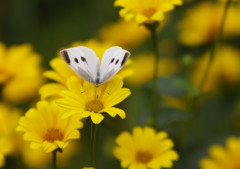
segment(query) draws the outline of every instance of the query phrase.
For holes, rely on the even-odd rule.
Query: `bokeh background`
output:
[[[224,1],[199,0],[186,0],[183,5],[168,13],[165,20],[160,24],[159,33],[159,49],[161,57],[159,71],[159,81],[158,92],[161,97],[159,104],[158,124],[158,130],[167,131],[175,144],[174,149],[179,153],[180,159],[174,163],[173,169],[192,169],[199,168],[200,159],[207,156],[209,147],[215,144],[223,145],[229,136],[240,136],[240,1],[233,1],[229,11],[222,38],[216,49],[216,55],[203,88],[198,88],[202,76],[206,66],[210,51],[213,45],[218,30],[224,7]],[[60,49],[71,46],[72,43],[77,41],[82,45],[89,44],[104,47],[109,44],[122,46],[132,52],[130,68],[134,72],[125,79],[125,86],[131,89],[131,96],[118,106],[126,111],[127,117],[124,121],[119,118],[113,119],[107,116],[105,122],[97,127],[96,160],[97,168],[102,168],[116,169],[120,168],[120,163],[112,154],[112,149],[115,145],[114,140],[119,133],[126,130],[131,131],[134,126],[144,126],[149,124],[150,114],[150,89],[153,59],[152,46],[149,33],[143,27],[135,25],[131,22],[120,21],[118,13],[119,9],[113,6],[114,0],[70,0],[66,1],[60,0],[0,0],[0,42],[5,44],[7,48],[17,45],[29,44],[33,47],[33,51],[41,55],[41,70],[52,69],[49,65],[50,60],[56,57]],[[6,155],[6,164],[2,167],[7,169],[26,168],[51,168],[51,158],[39,155],[36,151],[29,150],[29,144],[18,141],[17,145],[23,148],[17,152],[11,152]],[[78,169],[89,165],[89,146],[90,128],[87,124],[81,131],[82,135],[80,140],[75,141],[69,145],[69,149],[62,153],[64,165],[60,163],[60,168]],[[7,104],[10,109],[19,109],[23,115],[40,97],[37,93],[29,99],[23,102],[17,102],[1,97],[1,104]],[[0,126],[2,129],[9,118],[6,114],[6,119],[2,118]],[[1,82],[1,90],[6,82]],[[4,60],[2,59],[0,64],[5,65]],[[0,75],[4,72],[0,69]],[[118,22],[123,22],[121,26]],[[43,83],[49,80],[45,79]],[[11,110],[9,113],[15,112]]]

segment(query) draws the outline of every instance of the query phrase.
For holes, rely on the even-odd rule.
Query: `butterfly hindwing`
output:
[[[80,47],[75,47],[62,50],[60,53],[66,63],[80,76],[85,80],[92,83],[95,83],[97,78],[97,74],[99,74],[100,64],[100,62],[95,53],[95,52],[90,49],[86,47],[78,46]]]
[[[129,52],[125,50],[120,47],[116,46],[109,48],[104,54],[102,59],[102,63],[100,69],[100,83],[102,83],[108,80],[116,74],[125,64],[130,56],[130,52]]]

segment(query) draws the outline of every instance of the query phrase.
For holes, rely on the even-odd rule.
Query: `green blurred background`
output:
[[[0,0],[0,41],[9,46],[18,44],[29,43],[33,45],[35,50],[43,56],[43,64],[45,68],[49,68],[49,61],[56,56],[56,52],[61,48],[75,41],[83,41],[93,38],[98,37],[99,30],[108,23],[119,20],[118,9],[113,6],[114,0],[70,0],[66,1],[60,0]],[[170,107],[160,106],[159,111],[159,119],[160,124],[159,129],[168,131],[170,136],[175,142],[175,148],[181,157],[175,164],[173,169],[193,169],[198,168],[198,162],[201,157],[206,156],[209,146],[216,143],[220,144],[224,143],[225,139],[230,136],[239,136],[240,110],[240,88],[239,83],[232,88],[228,88],[223,85],[217,94],[204,96],[201,102],[201,106],[194,112],[184,112]],[[97,169],[116,169],[120,168],[119,161],[114,158],[111,153],[111,149],[114,145],[114,140],[116,133],[125,130],[131,131],[133,126],[140,125],[145,126],[149,117],[150,108],[146,105],[150,105],[149,100],[150,91],[149,83],[141,87],[134,87],[130,86],[132,93],[131,97],[124,101],[119,107],[124,107],[127,113],[127,119],[123,121],[117,118],[113,120],[108,117],[105,118],[109,126],[103,125],[98,127],[96,147],[97,152],[96,157]],[[178,21],[182,18],[185,11],[192,6],[196,5],[200,1],[188,1],[182,6],[171,12],[171,19],[160,33],[160,41],[166,38],[170,39],[174,42],[175,52],[167,51],[173,57],[181,64],[185,56],[190,55],[194,58],[196,58],[212,46],[211,42],[197,47],[191,47],[180,44],[177,40],[178,31],[177,26]],[[185,76],[187,68],[183,65],[181,70],[176,74],[167,78],[159,78],[159,93],[165,95],[169,95],[177,97],[185,96],[194,91]],[[79,155],[72,158],[65,168],[78,169],[89,164],[88,155],[89,125],[82,130],[82,138],[86,138],[81,141],[83,146]],[[132,52],[151,51],[151,44],[149,39],[142,45]],[[233,40],[226,42],[239,49],[240,37],[234,37]],[[7,168],[14,168],[11,164],[4,167]],[[185,131],[185,125],[188,125],[188,131]],[[111,131],[111,127],[116,128]]]
[[[0,40],[9,45],[26,43],[30,43],[34,46],[36,50],[44,56],[44,63],[47,63],[50,59],[54,57],[57,50],[62,47],[68,45],[72,42],[78,40],[84,41],[97,35],[99,29],[107,22],[116,20],[118,17],[118,10],[113,7],[113,0],[103,0],[100,2],[96,0],[72,0],[66,1],[60,0],[56,1],[40,0],[0,0],[0,21],[1,25],[0,30]]]

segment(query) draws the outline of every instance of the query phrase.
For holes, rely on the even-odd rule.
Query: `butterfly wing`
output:
[[[89,48],[81,46],[77,47],[76,47],[65,49],[60,51],[60,53],[65,62],[73,69],[73,71],[83,78],[85,80],[91,83],[96,83],[97,76],[99,76],[100,62],[94,51]]]
[[[120,47],[116,46],[115,46],[106,50],[104,54],[102,59],[102,63],[100,69],[100,83],[102,83],[108,80],[116,74],[125,64],[130,56],[130,52],[129,52],[125,50]]]

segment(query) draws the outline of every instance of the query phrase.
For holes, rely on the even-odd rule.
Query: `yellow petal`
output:
[[[39,93],[41,95],[41,99],[45,99],[50,96],[54,96],[58,95],[60,91],[65,90],[66,90],[66,87],[64,85],[57,83],[49,83],[44,85],[40,88]]]
[[[98,113],[92,113],[91,115],[91,119],[93,123],[98,124],[104,119],[104,116],[102,114]]]
[[[113,107],[109,107],[111,108],[106,108],[101,111],[101,112],[105,112],[109,114],[110,116],[115,117],[117,115],[119,115],[123,120],[126,116],[125,112],[121,109]]]

